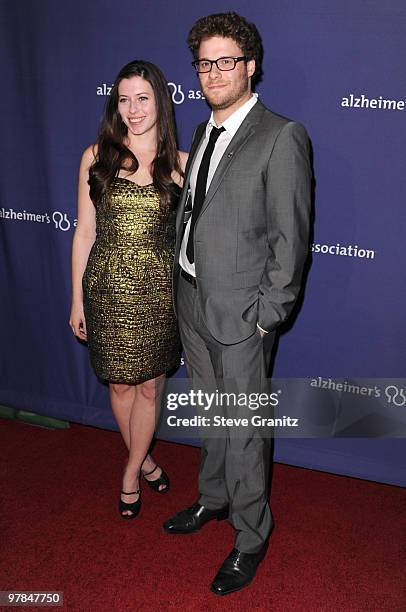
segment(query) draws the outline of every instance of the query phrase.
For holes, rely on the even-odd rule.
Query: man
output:
[[[234,12],[203,17],[193,26],[188,38],[203,93],[212,110],[210,119],[196,129],[186,170],[184,189],[179,208],[177,224],[178,233],[174,272],[174,285],[177,290],[177,312],[187,368],[193,387],[230,392],[269,392],[267,374],[276,327],[289,316],[300,288],[303,267],[308,251],[311,174],[308,137],[303,126],[268,111],[252,92],[251,83],[261,70],[262,44],[256,27]],[[250,426],[223,428],[219,438],[202,433],[201,466],[199,480],[200,497],[196,503],[165,522],[166,533],[194,533],[210,520],[228,518],[236,531],[235,547],[221,566],[211,586],[212,592],[222,595],[241,589],[253,579],[258,565],[265,555],[273,521],[267,498],[267,486],[270,456],[270,441],[262,431]],[[235,406],[217,406],[218,413],[228,416],[241,415],[241,407]]]

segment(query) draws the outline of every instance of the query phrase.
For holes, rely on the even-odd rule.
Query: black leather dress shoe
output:
[[[267,550],[267,543],[258,553],[244,553],[235,548],[225,560],[220,568],[211,585],[211,591],[218,595],[225,595],[240,590],[249,584],[255,576],[258,565],[263,559]]]
[[[179,512],[165,522],[163,525],[164,530],[168,533],[181,534],[187,534],[199,531],[204,524],[213,519],[222,520],[228,518],[228,506],[214,510],[209,509],[199,503],[195,503],[194,505]]]

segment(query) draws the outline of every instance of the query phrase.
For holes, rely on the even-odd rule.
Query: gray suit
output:
[[[174,271],[174,295],[188,372],[194,386],[240,392],[269,392],[267,373],[275,328],[289,316],[300,289],[303,267],[308,251],[311,181],[308,138],[304,127],[271,112],[258,101],[250,111],[227,148],[215,172],[195,226],[194,239],[195,264],[197,287],[193,288],[179,274],[179,252],[183,233],[184,211],[188,200],[190,175],[194,159],[205,132],[205,122],[197,127],[185,173],[185,182],[177,217],[177,236]],[[269,463],[269,440],[256,430],[249,427],[236,433],[232,428],[227,432],[222,430],[220,438],[203,437],[201,470],[199,479],[200,503],[209,508],[217,508],[230,503],[230,519],[237,532],[236,547],[243,552],[257,552],[272,528],[272,517],[267,501],[267,478]],[[235,406],[222,409],[226,415],[235,416],[241,411]],[[270,333],[261,338],[256,324]]]

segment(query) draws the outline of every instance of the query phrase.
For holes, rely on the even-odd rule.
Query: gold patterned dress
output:
[[[174,194],[171,209],[166,212],[161,209],[159,194],[153,185],[141,186],[127,179],[115,177],[103,201],[96,207],[96,239],[89,256],[83,279],[84,308],[91,362],[97,376],[103,380],[120,383],[135,384],[154,378],[179,365],[180,345],[176,322],[172,304],[171,279],[175,240],[175,210],[181,189],[173,183]]]

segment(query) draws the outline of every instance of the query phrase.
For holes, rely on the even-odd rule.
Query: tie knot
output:
[[[224,127],[217,128],[213,126],[211,131],[210,133],[209,142],[211,143],[215,143],[222,132],[226,130],[225,129]]]

